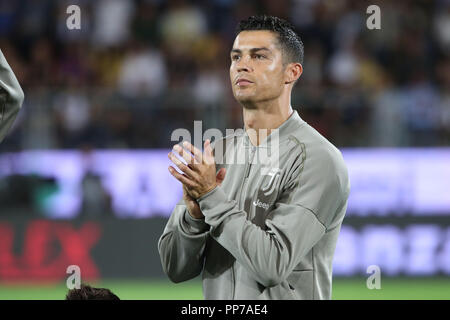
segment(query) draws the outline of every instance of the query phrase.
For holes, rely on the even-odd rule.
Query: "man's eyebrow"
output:
[[[261,47],[257,48],[251,48],[249,51],[252,53],[263,50],[266,51],[272,52],[271,51],[271,50],[265,47]],[[239,49],[233,49],[232,48],[231,53],[241,53],[243,52]]]

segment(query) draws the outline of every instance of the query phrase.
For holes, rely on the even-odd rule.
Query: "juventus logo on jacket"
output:
[[[271,169],[267,175],[270,176],[270,179],[268,183],[264,186],[263,186],[261,190],[263,191],[265,196],[267,196],[271,194],[275,189],[277,185],[279,178],[280,180],[280,176],[281,170],[278,168],[271,168]]]

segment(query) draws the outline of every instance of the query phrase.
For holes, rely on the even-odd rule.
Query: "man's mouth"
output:
[[[250,84],[253,83],[253,82],[247,79],[241,78],[242,79],[238,79],[236,82],[236,85],[239,86],[245,86]]]

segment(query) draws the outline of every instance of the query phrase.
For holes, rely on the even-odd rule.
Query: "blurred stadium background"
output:
[[[305,44],[304,73],[294,90],[292,105],[306,121],[341,149],[348,164],[352,187],[347,215],[335,253],[333,299],[450,299],[450,291],[450,24],[450,2],[443,0],[429,1],[290,0],[261,1],[213,0],[207,1],[165,0],[69,0],[0,0],[0,46],[25,91],[24,105],[14,126],[0,148],[0,299],[64,299],[67,265],[80,265],[82,282],[109,288],[122,299],[202,299],[201,282],[199,278],[182,284],[171,284],[162,272],[157,251],[157,240],[174,205],[181,196],[181,187],[167,173],[167,154],[172,145],[171,132],[177,128],[193,129],[193,120],[203,120],[203,129],[242,128],[241,108],[233,99],[228,80],[229,54],[237,21],[254,14],[265,13],[285,18],[295,25]],[[68,30],[66,7],[75,3],[81,7],[81,30]],[[368,30],[366,9],[372,3],[381,7],[381,30]],[[366,288],[367,268],[370,264],[381,267],[381,291]]]

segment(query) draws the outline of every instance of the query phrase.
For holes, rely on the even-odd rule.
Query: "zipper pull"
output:
[[[245,178],[248,178],[250,171],[250,167],[251,169],[252,164],[250,163],[247,168]]]

